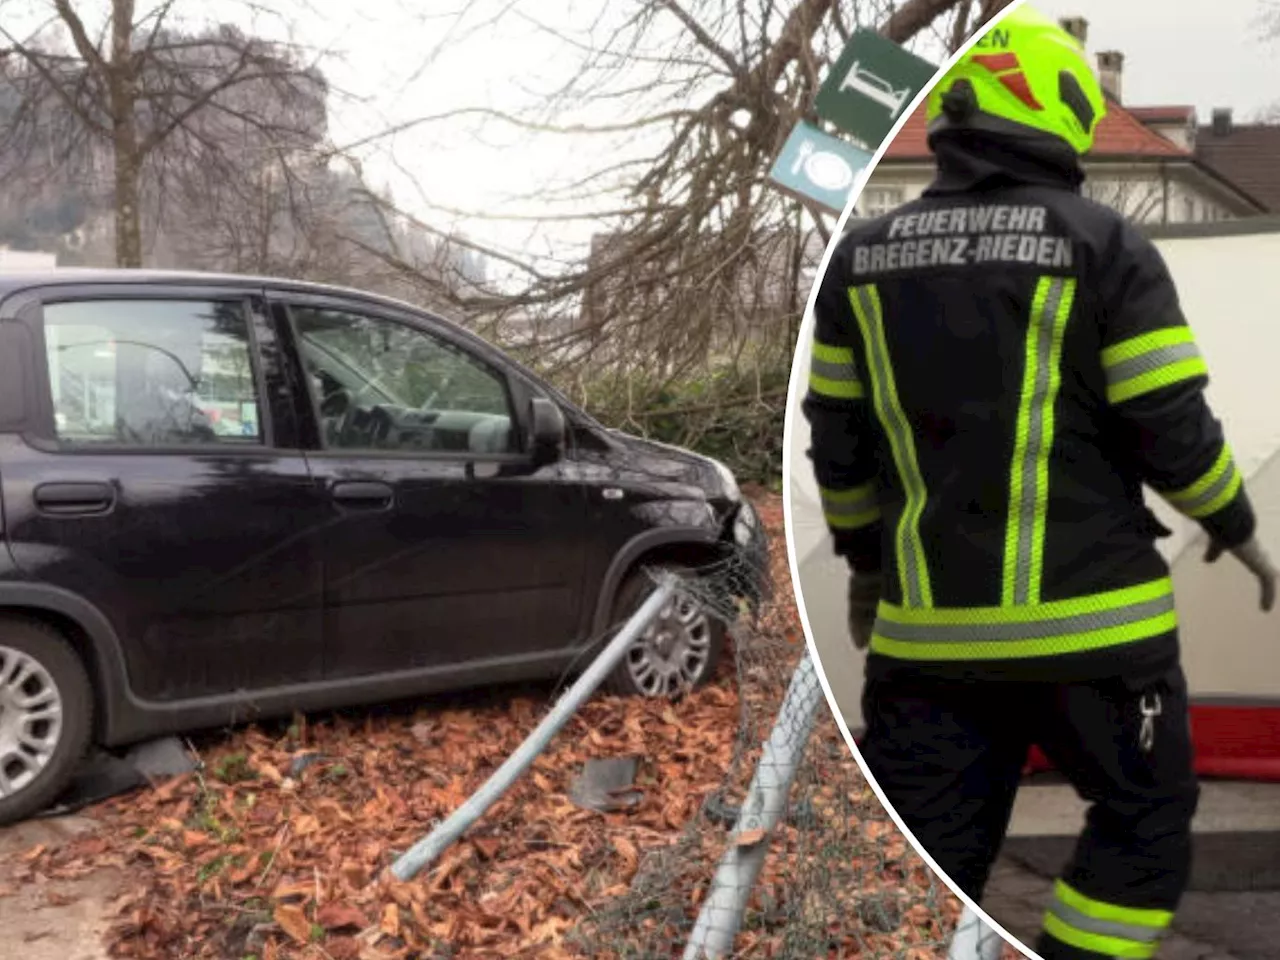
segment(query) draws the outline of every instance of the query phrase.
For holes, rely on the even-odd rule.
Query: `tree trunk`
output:
[[[114,206],[116,261],[118,267],[136,268],[142,266],[142,238],[140,208],[140,160],[135,126],[131,116],[126,122],[116,122],[114,140]]]
[[[134,0],[112,0],[112,40],[108,79],[113,139],[114,167],[114,202],[116,257],[117,267],[142,267],[142,240],[140,198],[140,181],[143,162],[137,130],[135,82],[132,43]]]

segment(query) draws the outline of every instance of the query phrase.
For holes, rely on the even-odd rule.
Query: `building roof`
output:
[[[1143,123],[1190,123],[1195,119],[1196,111],[1194,106],[1184,105],[1171,105],[1167,106],[1136,106],[1126,108],[1130,114]]]
[[[1126,108],[1112,100],[1108,105],[1108,112],[1098,126],[1094,147],[1089,156],[1097,159],[1116,158],[1173,158],[1192,159],[1193,155],[1146,126],[1132,108]],[[931,159],[927,141],[927,128],[923,103],[907,121],[884,155],[885,160],[909,161]],[[1162,110],[1184,108],[1154,108]]]
[[[1280,213],[1280,126],[1263,124],[1235,124],[1226,135],[1215,135],[1213,126],[1201,126],[1197,132],[1196,143],[1196,158],[1235,184],[1256,199],[1271,212]]]

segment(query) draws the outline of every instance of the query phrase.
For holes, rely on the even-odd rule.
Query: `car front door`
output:
[[[527,386],[504,368],[500,359],[427,320],[363,303],[280,294],[275,308],[290,322],[301,377],[311,387],[315,434],[309,467],[330,500],[334,520],[324,548],[327,667],[330,678],[413,672],[436,677],[430,686],[539,675],[561,667],[579,633],[585,513],[582,489],[558,461],[537,466],[529,456],[522,410],[530,399]]]
[[[89,287],[55,286],[6,306],[1,322],[25,323],[30,329],[36,415],[28,433],[4,451],[3,489],[9,540],[15,562],[30,578],[74,592],[104,612],[121,641],[132,692],[143,701],[169,702],[273,688],[322,678],[320,527],[331,518],[296,444],[292,397],[288,396],[281,356],[260,290],[113,284]]]

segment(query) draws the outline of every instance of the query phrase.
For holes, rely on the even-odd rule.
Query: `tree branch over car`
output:
[[[578,397],[618,423],[659,422],[665,405],[695,411],[706,420],[665,438],[682,443],[735,405],[750,415],[751,428],[721,441],[770,456],[766,434],[781,434],[782,404],[772,399],[785,383],[808,288],[832,227],[831,215],[778,193],[767,181],[768,170],[795,122],[813,117],[813,103],[822,78],[852,30],[873,26],[898,43],[925,41],[944,52],[1007,1],[910,0],[906,2],[802,0],[637,0],[617,6],[580,30],[543,22],[530,6],[521,15],[575,65],[569,76],[499,114],[486,104],[403,122],[395,132],[456,124],[471,113],[478,136],[490,128],[582,137],[581,162],[522,202],[517,198],[497,209],[466,210],[441,190],[422,186],[418,217],[442,223],[449,219],[527,221],[538,207],[545,223],[575,223],[592,238],[588,249],[539,255],[536,231],[521,248],[502,251],[502,284],[440,291],[450,308],[492,336],[519,327],[530,359],[550,374],[578,386]],[[713,381],[716,404],[696,395],[673,400],[675,385]],[[457,20],[486,20],[487,0],[469,0]],[[402,260],[392,266],[412,274],[417,266]]]

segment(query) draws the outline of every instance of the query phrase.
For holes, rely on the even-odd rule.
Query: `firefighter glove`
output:
[[[855,647],[859,650],[864,650],[869,646],[876,619],[878,606],[881,598],[883,578],[881,574],[856,574],[851,577],[849,588],[849,628]]]
[[[1255,537],[1230,551],[1259,581],[1261,596],[1261,609],[1265,612],[1270,612],[1274,606],[1279,573],[1265,550]],[[1215,563],[1226,550],[1214,540],[1206,552],[1205,559],[1206,563]]]

